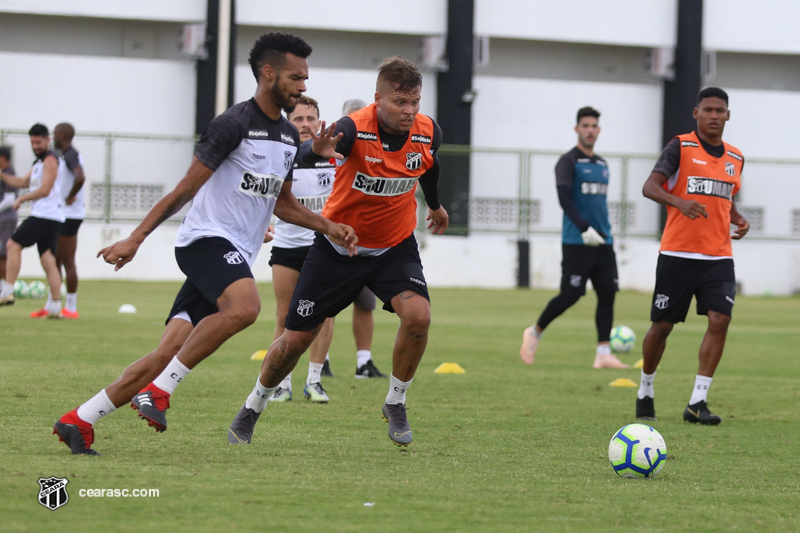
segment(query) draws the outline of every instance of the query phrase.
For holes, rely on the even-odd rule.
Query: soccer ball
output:
[[[14,284],[14,296],[17,298],[27,298],[29,295],[29,288],[26,282],[20,280],[16,280]]]
[[[29,298],[40,298],[45,296],[47,292],[47,286],[43,281],[39,280],[35,280],[28,285],[29,289]]]
[[[648,425],[635,423],[624,426],[615,433],[609,444],[609,460],[617,475],[628,478],[647,478],[654,477],[664,466],[667,456],[666,444],[660,433]]]
[[[636,340],[636,335],[632,329],[623,325],[612,328],[610,336],[610,348],[617,353],[625,353],[629,352],[634,348]]]

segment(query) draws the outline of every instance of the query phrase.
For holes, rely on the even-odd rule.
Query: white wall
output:
[[[541,0],[477,0],[475,8],[475,34],[494,37],[515,38],[548,41],[562,41],[656,47],[674,46],[676,36],[677,4],[675,0],[646,1],[636,0],[619,0],[600,2],[593,0],[573,0],[563,1]]]
[[[139,0],[132,2],[101,0],[0,0],[0,12],[25,13],[48,15],[56,15],[127,19],[170,21],[200,22],[206,20],[206,0]]]
[[[800,18],[800,3],[793,0],[762,2],[755,2],[751,0],[703,0],[703,47],[708,50],[723,51],[758,52],[785,54],[800,54],[800,36],[797,30],[797,22]]]
[[[2,127],[26,129],[39,120],[51,127],[57,122],[66,121],[73,122],[79,131],[91,131],[183,135],[194,134],[195,94],[195,67],[193,62],[143,59],[12,53],[0,52],[0,63],[9,75],[9,81],[0,85],[0,102],[3,102]]]
[[[306,0],[300,3],[271,0],[238,0],[236,6],[236,22],[240,24],[259,26],[299,28],[314,28],[400,34],[433,35],[443,35],[446,31],[447,2],[443,0],[408,0],[400,4],[386,4],[372,0],[350,0],[346,2],[331,2],[327,0]]]

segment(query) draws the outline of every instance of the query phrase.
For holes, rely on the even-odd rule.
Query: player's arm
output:
[[[429,212],[426,218],[429,222],[427,226],[434,234],[443,234],[449,226],[449,215],[440,202],[439,196],[440,162],[438,158],[438,149],[441,143],[442,134],[438,124],[434,123],[434,133],[431,146],[433,159],[433,164],[418,180],[424,195]]]
[[[23,177],[21,177],[6,173],[0,172],[0,179],[8,185],[15,188],[27,188],[30,184],[31,177],[32,173],[32,169]]]
[[[17,211],[22,203],[43,198],[49,195],[56,180],[58,169],[58,159],[52,154],[45,157],[43,164],[43,172],[40,186],[36,189],[20,196],[14,201],[13,208]],[[28,178],[28,183],[30,182],[30,178]]]
[[[664,184],[669,180],[666,175],[659,172],[653,171],[647,179],[642,190],[644,196],[658,203],[669,206],[678,208],[683,215],[693,220],[701,216],[708,218],[708,214],[704,205],[696,201],[683,199],[672,194],[665,189]]]
[[[305,166],[313,166],[316,162],[332,159],[343,159],[349,155],[356,137],[356,128],[354,122],[348,117],[344,117],[327,127],[325,121],[322,121],[319,134],[311,133],[312,139],[302,144],[299,148],[296,161]]]
[[[738,240],[744,237],[748,232],[750,228],[750,223],[738,210],[735,202],[732,200],[730,212],[731,218],[731,223],[737,226],[737,228],[731,238],[735,240]]]
[[[6,192],[0,200],[0,213],[12,208],[16,195],[12,192]]]
[[[650,175],[643,185],[642,193],[646,197],[658,203],[679,209],[681,213],[691,219],[695,219],[700,216],[708,217],[705,206],[693,200],[686,200],[672,194],[664,187],[670,176],[676,176],[680,169],[680,158],[681,144],[679,138],[675,138],[667,144],[655,165]]]
[[[84,171],[76,152],[70,150],[70,155],[69,159],[65,159],[69,168],[73,172],[74,178],[74,183],[65,200],[67,205],[71,205],[75,202],[76,196],[84,185],[85,181],[85,176]]]
[[[582,233],[589,229],[590,225],[581,215],[572,198],[573,193],[574,173],[574,161],[566,154],[559,159],[555,168],[556,181],[557,191],[559,202],[565,214]]]
[[[102,256],[107,263],[114,264],[117,271],[133,259],[139,247],[148,235],[154,231],[160,224],[176,213],[191,200],[212,175],[214,171],[203,163],[195,156],[186,174],[174,189],[153,206],[142,222],[136,227],[129,237],[101,250],[96,257]]]
[[[275,205],[274,214],[283,221],[322,233],[328,236],[334,243],[347,248],[350,256],[356,255],[356,244],[358,240],[352,227],[344,224],[335,223],[305,207],[291,192],[291,180],[284,183]]]

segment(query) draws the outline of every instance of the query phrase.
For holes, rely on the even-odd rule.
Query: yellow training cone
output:
[[[618,378],[610,383],[609,386],[614,387],[635,387],[638,385],[631,380],[627,378]]]
[[[462,374],[466,372],[459,364],[455,363],[443,363],[435,369],[434,373],[445,374]]]
[[[249,358],[252,360],[263,360],[267,354],[267,350],[258,350]]]
[[[633,366],[635,368],[639,368],[639,369],[643,368],[643,359],[639,359]]]

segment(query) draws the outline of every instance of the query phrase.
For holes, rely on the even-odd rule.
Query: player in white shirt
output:
[[[199,141],[187,174],[171,192],[158,202],[129,237],[101,250],[100,255],[118,270],[133,259],[140,245],[152,231],[190,201],[194,201],[180,228],[175,249],[176,261],[187,277],[168,316],[165,332],[156,350],[129,366],[118,380],[55,422],[53,431],[77,454],[98,454],[91,446],[94,440],[94,424],[104,416],[130,401],[141,417],[159,432],[167,429],[166,415],[172,393],[189,372],[232,336],[254,322],[260,310],[260,297],[250,268],[262,244],[273,211],[286,220],[320,232],[354,252],[357,240],[350,225],[336,224],[305,208],[291,193],[292,168],[300,137],[280,112],[292,110],[305,89],[311,47],[297,36],[278,32],[261,35],[250,52],[250,64],[258,84],[255,97],[230,108],[211,122]]]
[[[22,202],[32,201],[31,214],[17,229],[9,240],[5,283],[0,293],[0,306],[14,304],[13,287],[20,272],[22,250],[36,243],[51,292],[59,298],[53,300],[44,317],[61,318],[61,305],[60,298],[61,276],[56,264],[56,254],[60,227],[64,220],[64,215],[61,194],[61,186],[66,168],[65,163],[49,150],[50,138],[48,128],[42,124],[35,124],[29,131],[30,142],[36,159],[30,171],[23,178],[0,173],[0,178],[8,185],[18,188],[30,188],[29,192],[18,197],[13,203],[13,209],[18,210]]]

